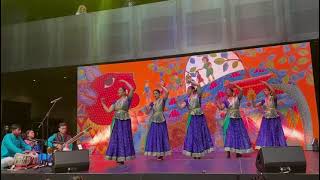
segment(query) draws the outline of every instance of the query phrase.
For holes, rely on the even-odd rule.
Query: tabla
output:
[[[25,154],[17,153],[14,157],[14,168],[17,169],[30,168],[36,166],[37,166],[38,162],[38,154],[34,152],[30,152],[32,153]]]

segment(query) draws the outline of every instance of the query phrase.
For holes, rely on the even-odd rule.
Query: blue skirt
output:
[[[145,153],[144,154],[148,156],[158,156],[156,157],[170,155],[171,153],[169,139],[168,133],[167,126],[166,122],[158,123],[156,123],[152,122],[146,139],[145,149]]]
[[[287,146],[286,140],[284,134],[281,122],[281,118],[280,117],[272,118],[267,118],[263,117],[262,120],[260,128],[256,142],[256,149],[260,149],[262,147],[283,147]]]
[[[184,147],[183,154],[187,156],[196,157],[201,157],[205,155],[205,154],[213,151],[214,144],[213,143],[209,129],[207,125],[206,119],[204,115],[191,115],[190,123],[188,127],[187,132],[184,143]]]
[[[108,148],[106,152],[106,159],[110,160],[123,161],[133,159],[135,158],[135,152],[133,143],[133,139],[131,127],[131,121],[130,119],[126,120],[121,120],[115,119],[115,121],[114,126],[112,130]]]
[[[253,151],[250,139],[246,129],[242,120],[242,118],[230,118],[230,121],[226,131],[224,148],[225,146],[225,151],[233,152],[242,154],[243,153],[249,153]]]

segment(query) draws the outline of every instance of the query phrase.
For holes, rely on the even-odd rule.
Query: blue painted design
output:
[[[263,52],[263,48],[256,48],[256,50],[258,53],[262,53]]]
[[[226,58],[227,60],[228,56],[228,52],[223,52],[221,53],[220,53],[222,58]]]
[[[195,59],[194,58],[190,58],[190,62],[191,64],[195,64]]]
[[[284,45],[283,48],[284,52],[286,53],[290,51],[290,49],[289,45]]]
[[[270,55],[269,55],[267,59],[270,60],[274,60],[275,56],[276,55],[272,54]]]
[[[293,63],[296,59],[297,58],[293,55],[290,55],[289,59],[289,63]]]

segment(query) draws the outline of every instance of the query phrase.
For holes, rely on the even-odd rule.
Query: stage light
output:
[[[300,141],[303,141],[304,139],[304,134],[296,130],[288,128],[289,127],[283,127],[284,132],[285,136],[296,139]]]
[[[35,78],[33,81],[34,82],[36,82]]]
[[[296,139],[302,142],[304,139],[304,135],[303,133],[296,130],[290,128],[286,126],[283,126],[283,130],[286,137],[288,137]],[[256,121],[254,124],[256,128],[259,128],[260,126],[261,121]]]
[[[62,78],[67,79],[67,77],[65,76]]]
[[[109,138],[110,136],[111,126],[109,126],[104,129],[106,130],[104,130],[99,133],[98,133],[90,140],[89,144],[91,145],[95,145],[97,144],[106,142]]]

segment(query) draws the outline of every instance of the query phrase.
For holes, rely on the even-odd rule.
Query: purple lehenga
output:
[[[241,117],[239,107],[240,109],[240,101],[242,97],[242,95],[238,96],[232,97],[224,101],[224,104],[227,109],[226,120],[225,118],[224,127],[224,146],[225,151],[239,153],[237,154],[249,153],[253,151],[250,139]]]
[[[262,147],[283,147],[287,146],[286,139],[283,130],[280,116],[277,112],[276,107],[276,97],[272,96],[269,96],[269,98],[265,98],[261,103],[265,109],[264,112],[261,123],[260,128],[256,142],[256,149],[260,149]]]
[[[164,111],[165,103],[167,99],[163,98],[160,98],[155,101],[155,103],[151,103],[150,106],[152,109],[152,114],[149,120],[151,123],[150,128],[149,128],[146,140],[145,149],[145,153],[143,153],[147,156],[152,156],[161,157],[166,156],[171,154],[171,152],[168,133],[167,126],[165,118],[163,111]]]
[[[114,105],[115,113],[113,119],[113,121],[111,127],[111,134],[108,148],[106,152],[106,159],[111,160],[115,160],[119,162],[121,162],[135,158],[135,152],[133,142],[132,130],[131,125],[131,120],[128,112],[130,105],[131,100],[128,96],[124,98],[118,99]]]
[[[209,129],[207,125],[206,119],[201,109],[201,95],[200,93],[189,96],[185,101],[186,105],[189,110],[189,113],[187,125],[187,132],[184,143],[184,147],[183,154],[187,156],[190,156],[195,158],[199,158],[203,156],[207,153],[211,153],[214,149],[214,145]]]

